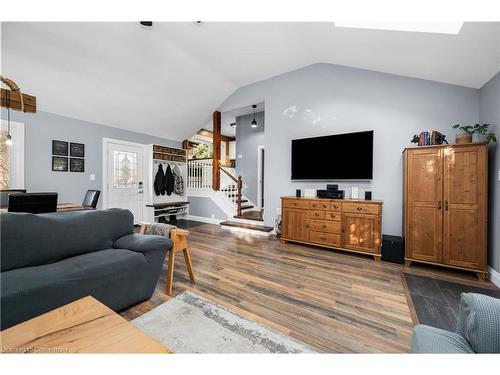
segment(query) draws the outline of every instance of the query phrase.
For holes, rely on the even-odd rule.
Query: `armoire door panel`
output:
[[[485,223],[481,223],[482,218],[477,209],[463,209],[450,207],[445,214],[445,234],[444,263],[455,266],[475,269],[484,267],[482,259],[484,254],[485,238],[483,233],[476,229]]]
[[[408,227],[407,238],[407,247],[409,251],[408,256],[413,259],[432,262],[442,262],[442,211],[434,207],[422,207],[414,206],[411,210],[411,219]]]
[[[487,150],[484,144],[465,148],[446,148],[444,154],[444,226],[443,249],[443,262],[453,266],[476,269],[485,269],[486,265],[486,208],[487,180],[486,176]]]
[[[408,152],[406,156],[406,213],[405,217],[406,223],[406,254],[408,258],[432,262],[442,262],[442,220],[443,200],[442,177],[443,166],[442,149],[427,148],[429,149],[415,149]]]

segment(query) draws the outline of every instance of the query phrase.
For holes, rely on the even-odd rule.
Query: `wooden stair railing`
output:
[[[227,171],[218,163],[218,168],[223,172],[232,180],[236,183],[237,191],[237,216],[241,216],[242,214],[242,193],[241,195],[243,184],[241,175],[238,175],[238,177],[234,177],[232,174]]]

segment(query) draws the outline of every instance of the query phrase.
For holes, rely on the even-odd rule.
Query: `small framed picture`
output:
[[[68,156],[68,142],[55,140],[52,140],[52,155],[63,156]]]
[[[68,158],[66,157],[53,156],[52,159],[52,171],[65,172],[69,171],[68,170]]]
[[[70,158],[70,172],[84,172],[84,159],[76,158]]]
[[[80,143],[75,143],[71,142],[70,145],[70,156],[72,157],[76,157],[83,158],[85,155],[85,145]]]

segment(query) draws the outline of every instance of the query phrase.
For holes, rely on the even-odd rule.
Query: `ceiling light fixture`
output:
[[[205,22],[201,21],[194,21],[194,24],[198,26],[200,26]]]
[[[353,21],[342,21],[340,22],[334,22],[336,28],[351,28],[396,31],[398,31],[432,33],[447,34],[459,34],[464,22],[387,22]]]
[[[10,120],[10,91],[7,91],[7,104],[6,102],[7,108],[7,117],[8,129],[5,143],[7,146],[11,146],[13,143],[12,138],[10,132],[11,127]]]
[[[251,123],[251,127],[254,128],[258,127],[257,126],[257,122],[255,118],[255,111],[257,107],[258,106],[254,104],[253,106],[252,104],[253,112],[253,119]]]

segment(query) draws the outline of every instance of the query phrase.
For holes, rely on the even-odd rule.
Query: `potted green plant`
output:
[[[456,144],[470,143],[474,141],[477,142],[485,141],[490,142],[497,142],[495,133],[489,131],[490,124],[486,124],[464,125],[456,124],[451,127],[454,129],[458,129],[461,131],[456,136]]]

